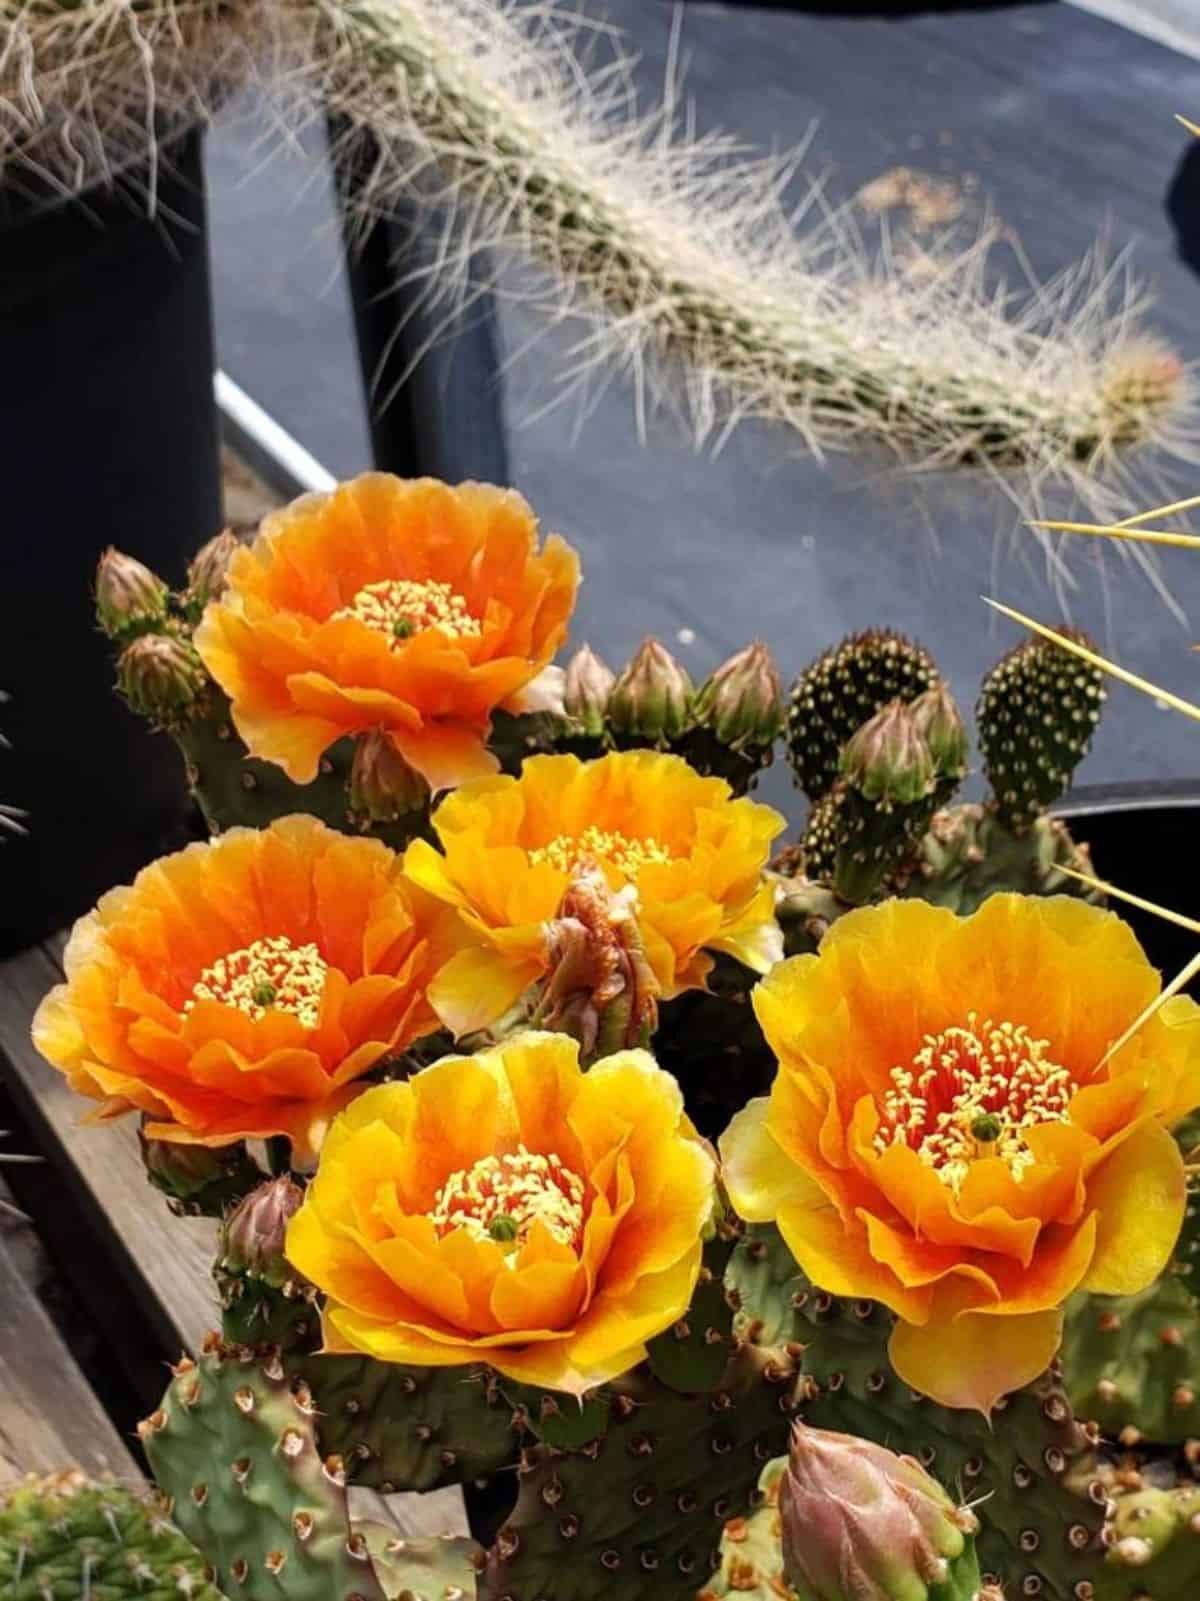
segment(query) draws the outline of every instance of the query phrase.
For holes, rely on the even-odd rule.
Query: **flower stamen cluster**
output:
[[[584,1182],[556,1153],[532,1153],[521,1143],[513,1153],[485,1156],[466,1169],[451,1173],[439,1191],[429,1216],[441,1238],[458,1228],[479,1240],[490,1240],[517,1249],[539,1221],[557,1242],[578,1251],[584,1230]]]
[[[464,598],[447,583],[431,580],[387,579],[367,585],[358,591],[350,605],[333,612],[331,621],[355,618],[391,638],[400,641],[430,628],[437,628],[452,638],[481,636],[481,624],[471,613]]]
[[[1031,1038],[1026,1025],[980,1019],[971,1011],[965,1028],[956,1026],[926,1036],[910,1067],[894,1066],[890,1075],[893,1086],[882,1099],[885,1125],[875,1137],[876,1149],[883,1153],[891,1144],[908,1144],[949,1188],[958,1194],[974,1160],[982,1156],[1000,1158],[1018,1182],[1036,1159],[1025,1140],[1025,1131],[1039,1124],[1069,1121],[1069,1105],[1075,1086],[1069,1071],[1048,1058],[1049,1040]]]
[[[530,859],[534,864],[547,863],[559,870],[573,874],[588,867],[597,858],[618,869],[627,878],[635,881],[642,867],[651,863],[669,863],[672,859],[670,851],[652,836],[640,838],[626,835],[618,830],[604,830],[595,825],[590,825],[578,835],[560,834],[546,844],[529,851]]]
[[[271,1009],[292,1014],[307,1028],[317,1028],[328,967],[313,942],[295,947],[286,935],[256,939],[250,945],[227,954],[203,970],[182,1010],[186,1014],[192,1011],[198,1001],[207,1000],[235,1008],[259,1022]]]

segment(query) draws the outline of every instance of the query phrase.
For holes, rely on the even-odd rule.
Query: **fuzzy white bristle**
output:
[[[1024,509],[1057,490],[1078,494],[1097,517],[1115,514],[1130,489],[1129,456],[1148,443],[1183,455],[1189,378],[1178,359],[1139,330],[1141,300],[1121,265],[1105,267],[1099,251],[1052,283],[1010,294],[995,285],[992,226],[966,245],[869,252],[847,212],[829,214],[815,186],[800,216],[784,202],[798,158],[753,159],[728,136],[695,133],[671,71],[664,101],[651,116],[638,115],[619,45],[604,68],[586,69],[586,25],[546,0],[245,0],[220,7],[188,0],[91,0],[75,11],[55,12],[43,2],[35,12],[18,11],[15,29],[31,36],[16,52],[32,72],[37,29],[88,39],[87,17],[105,45],[88,70],[89,94],[120,52],[141,54],[141,85],[161,114],[189,115],[211,102],[212,83],[254,69],[270,83],[283,117],[318,106],[333,113],[362,174],[355,196],[363,226],[401,201],[421,200],[442,218],[436,261],[425,270],[430,292],[448,297],[448,314],[479,288],[474,262],[516,255],[545,269],[535,295],[553,322],[586,318],[562,381],[566,388],[615,363],[633,377],[640,415],[647,397],[680,401],[697,444],[717,445],[742,418],[766,418],[788,426],[811,452],[864,442],[881,447],[909,469],[980,468]],[[28,81],[14,121],[12,41],[0,50],[0,174],[37,109]],[[101,148],[102,117],[77,83],[76,119],[61,122],[58,147],[79,152],[79,174]],[[139,78],[128,67],[119,143],[131,142]],[[82,71],[64,55],[60,74]]]

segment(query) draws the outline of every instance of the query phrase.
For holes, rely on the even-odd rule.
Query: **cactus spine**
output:
[[[139,1489],[90,1480],[72,1469],[46,1478],[28,1477],[0,1493],[0,1592],[7,1601],[221,1601],[199,1553],[171,1522],[157,1498]]]

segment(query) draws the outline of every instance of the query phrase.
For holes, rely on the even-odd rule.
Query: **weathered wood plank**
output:
[[[174,1220],[145,1180],[132,1121],[99,1128],[82,1126],[80,1104],[61,1078],[40,1059],[29,1040],[30,1024],[40,998],[60,979],[64,935],[0,966],[0,1072],[35,1132],[39,1144],[72,1195],[96,1218],[122,1274],[125,1290],[152,1321],[165,1351],[194,1347],[218,1319],[209,1271],[213,1252],[214,1225],[205,1220]],[[387,1498],[391,1516],[412,1533],[467,1532],[462,1491],[451,1487],[427,1495],[404,1494]]]
[[[4,1241],[0,1240],[0,1485],[27,1472],[49,1473],[73,1465],[91,1474],[108,1473],[123,1477],[139,1475],[133,1457],[112,1425],[34,1293],[20,1275]]]
[[[62,974],[47,950],[35,949],[0,964],[0,1073],[35,1133],[42,1151],[60,1174],[71,1195],[102,1230],[126,1289],[152,1322],[165,1350],[193,1347],[218,1320],[210,1272],[215,1227],[208,1220],[177,1220],[170,1218],[163,1200],[147,1184],[138,1151],[133,1121],[92,1128],[81,1123],[86,1110],[61,1077],[40,1059],[29,1038],[29,1028],[38,1002]]]

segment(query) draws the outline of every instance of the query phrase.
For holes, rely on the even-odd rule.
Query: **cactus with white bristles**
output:
[[[318,101],[331,112],[367,173],[356,189],[364,222],[416,197],[445,216],[430,292],[465,295],[468,265],[490,248],[528,258],[548,272],[543,299],[550,314],[585,313],[594,330],[576,347],[575,378],[614,360],[642,386],[655,375],[683,404],[698,443],[718,439],[741,417],[763,417],[791,427],[810,450],[866,442],[918,467],[976,466],[1037,494],[1052,482],[1073,487],[1097,510],[1111,500],[1105,471],[1143,441],[1170,445],[1186,381],[1179,359],[1136,328],[1137,297],[1114,295],[1114,276],[1094,257],[1018,301],[996,290],[989,230],[969,246],[926,249],[917,273],[887,253],[877,262],[841,220],[800,233],[785,199],[796,158],[750,159],[732,138],[690,131],[673,73],[662,105],[647,119],[633,110],[627,59],[619,53],[604,71],[587,71],[578,46],[579,18],[569,23],[549,0],[255,0],[219,7],[210,0],[95,0],[84,6],[2,0],[0,16],[8,34],[0,65],[0,178],[24,158],[79,190],[118,163],[153,154],[155,133],[211,110],[217,84],[257,74],[286,118]]]

